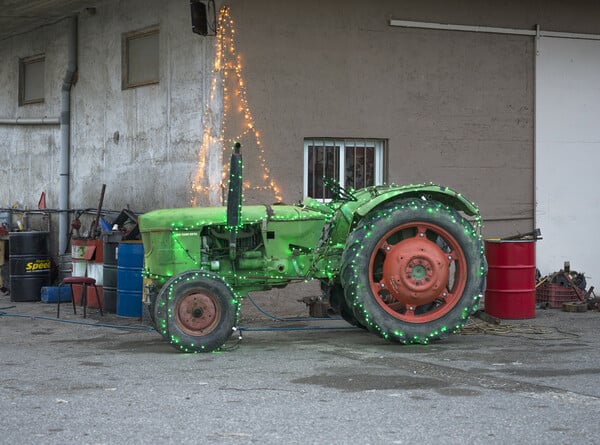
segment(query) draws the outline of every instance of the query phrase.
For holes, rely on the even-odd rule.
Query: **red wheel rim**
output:
[[[182,296],[176,304],[174,314],[176,323],[183,332],[192,336],[199,336],[206,335],[213,331],[218,324],[221,317],[221,307],[214,295],[204,290],[196,290]]]
[[[388,232],[379,240],[372,253],[369,264],[369,284],[377,302],[384,310],[396,318],[407,322],[424,323],[440,318],[456,306],[465,288],[467,279],[467,271],[465,255],[459,243],[450,233],[438,225],[426,222],[411,222],[396,227]]]

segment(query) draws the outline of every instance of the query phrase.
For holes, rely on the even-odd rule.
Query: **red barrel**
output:
[[[86,276],[96,279],[96,288],[88,288],[87,292],[87,306],[93,308],[99,308],[100,301],[104,307],[103,290],[103,244],[102,240],[92,239],[74,239],[72,242],[72,262],[73,268],[72,275],[81,277]],[[73,284],[73,297],[77,305],[81,304],[83,285]]]
[[[485,295],[485,312],[497,318],[510,319],[535,318],[535,240],[517,240],[513,241],[495,240],[485,240],[485,252],[488,264],[487,285]]]

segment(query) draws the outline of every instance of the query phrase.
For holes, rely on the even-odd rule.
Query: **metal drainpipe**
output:
[[[70,121],[71,117],[70,108],[70,94],[77,66],[77,17],[73,16],[69,18],[68,45],[68,59],[67,68],[62,85],[61,98],[60,130],[61,134],[60,163],[59,216],[59,254],[65,254],[67,247],[67,240],[69,229],[69,216],[67,212],[69,205],[69,181],[70,159]]]

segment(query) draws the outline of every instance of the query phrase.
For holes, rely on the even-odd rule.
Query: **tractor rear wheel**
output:
[[[479,299],[484,290],[486,265],[481,238],[470,223],[454,209],[435,201],[408,199],[387,204],[375,210],[366,216],[349,236],[342,259],[341,278],[347,302],[352,309],[357,320],[370,331],[384,338],[401,343],[425,343],[441,338],[461,328],[471,314],[477,310]]]
[[[239,302],[231,288],[217,275],[204,271],[187,271],[171,278],[162,288],[157,297],[155,307],[155,314],[156,326],[159,333],[176,348],[185,352],[210,352],[219,348],[224,344],[233,332],[237,317]]]

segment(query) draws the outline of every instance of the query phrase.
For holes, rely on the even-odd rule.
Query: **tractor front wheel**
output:
[[[155,305],[155,313],[156,327],[160,334],[176,348],[185,352],[209,352],[217,349],[223,345],[231,335],[236,322],[239,303],[232,289],[217,275],[203,271],[187,271],[171,278],[163,287],[157,297]]]
[[[435,201],[411,199],[390,203],[372,212],[364,218],[350,235],[342,259],[341,277],[347,303],[352,309],[357,320],[370,331],[384,338],[402,343],[427,343],[432,340],[442,338],[463,326],[467,319],[477,308],[479,299],[484,289],[486,265],[481,238],[467,220],[460,216],[456,210]]]

